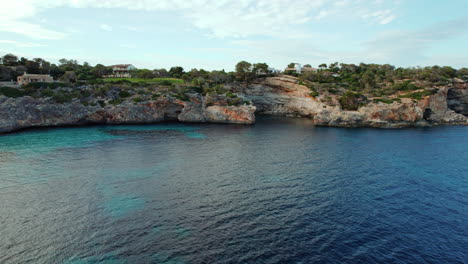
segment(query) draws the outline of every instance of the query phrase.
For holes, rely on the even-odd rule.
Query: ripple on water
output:
[[[80,258],[78,257],[73,257],[64,262],[63,264],[124,264],[128,263],[126,260],[118,256],[116,252],[110,252],[112,253],[108,253],[98,256],[93,256]]]
[[[104,202],[104,207],[107,212],[112,216],[116,218],[122,217],[133,212],[143,209],[145,204],[145,200],[139,197],[131,195],[115,195],[115,196]]]
[[[151,261],[152,259],[153,263],[164,264],[186,264],[186,262],[179,258],[171,257],[170,255],[163,253],[156,253],[151,256]]]
[[[198,126],[173,124],[141,126],[96,127],[30,131],[14,135],[0,136],[0,260],[2,264],[21,263],[324,263],[468,263],[466,248],[467,213],[466,192],[468,185],[467,141],[468,127],[447,127],[436,129],[383,130],[319,128],[288,119],[284,121],[260,122],[244,130],[238,127],[216,125]],[[208,136],[209,144],[202,138]]]

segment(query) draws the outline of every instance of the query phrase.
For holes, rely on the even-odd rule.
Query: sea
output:
[[[0,136],[0,263],[55,263],[72,264],[157,263],[166,264],[213,263],[468,263],[468,126],[392,129],[315,127],[310,119],[298,118],[260,117],[255,125],[199,124],[165,123],[145,125],[100,126],[32,129]]]

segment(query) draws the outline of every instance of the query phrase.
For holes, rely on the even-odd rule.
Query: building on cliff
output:
[[[292,72],[300,74],[300,73],[305,72],[317,71],[317,69],[315,68],[310,67],[310,65],[308,65],[302,66],[302,65],[298,63],[294,63],[294,67],[289,67],[285,68],[284,72]]]
[[[23,85],[25,85],[29,83],[38,82],[53,82],[53,77],[49,75],[33,74],[29,74],[25,73],[22,75],[17,77],[17,80],[18,84]]]
[[[131,64],[119,64],[115,65],[112,65],[108,67],[112,68],[113,73],[109,75],[105,75],[102,77],[109,78],[130,78],[131,76],[131,71],[136,69],[136,67]]]

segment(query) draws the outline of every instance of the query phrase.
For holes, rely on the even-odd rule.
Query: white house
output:
[[[308,65],[306,67],[302,67],[302,65],[298,63],[294,63],[294,67],[289,67],[284,70],[286,72],[294,72],[299,74],[303,72],[317,71],[317,69],[313,68]]]
[[[131,71],[137,69],[136,67],[131,64],[116,64],[118,65],[114,65],[108,66],[113,69],[113,74],[104,76],[104,77],[111,78],[117,78],[115,77],[124,78],[130,78],[131,76]]]
[[[271,67],[269,67],[268,70],[269,72],[274,73],[281,73],[281,70],[276,69]]]

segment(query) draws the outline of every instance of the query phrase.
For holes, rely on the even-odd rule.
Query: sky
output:
[[[154,69],[181,66],[186,69],[201,68],[208,70],[233,70],[237,62],[244,60],[251,62],[265,62],[274,68],[281,69],[293,62],[315,66],[336,61],[348,63],[386,63],[401,67],[438,65],[459,68],[468,66],[468,0],[268,0],[37,0],[0,0],[0,55],[11,53],[29,58],[41,57],[56,63],[61,58],[74,59],[92,64],[101,63],[107,65],[128,63],[140,68]]]

